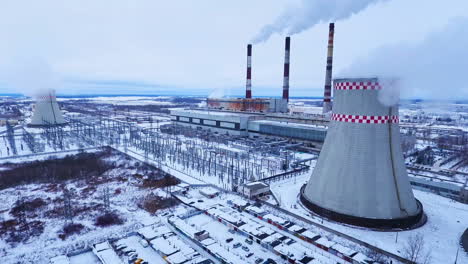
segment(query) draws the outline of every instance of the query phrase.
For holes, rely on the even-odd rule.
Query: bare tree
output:
[[[429,264],[431,261],[431,257],[430,250],[426,250],[425,248],[424,237],[421,233],[418,233],[414,235],[411,235],[407,241],[403,250],[404,256],[409,260],[419,264]]]
[[[366,253],[366,256],[370,258],[371,260],[376,262],[379,263],[387,263],[387,257],[381,253],[374,250],[368,249]]]

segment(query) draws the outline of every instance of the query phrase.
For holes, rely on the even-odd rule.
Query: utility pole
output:
[[[64,190],[64,212],[65,220],[68,221],[73,222],[73,214],[71,202],[71,195],[72,197],[71,191],[66,188]]]
[[[104,187],[103,194],[103,199],[105,211],[108,212],[110,211],[110,198],[109,189],[107,186],[105,189]]]

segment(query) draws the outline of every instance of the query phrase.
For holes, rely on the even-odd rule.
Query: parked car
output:
[[[249,253],[244,257],[248,258],[252,257],[254,254],[255,253],[250,252],[252,253]]]
[[[252,245],[253,243],[254,242],[250,239],[247,239],[244,241],[248,244]]]
[[[226,243],[229,243],[233,241],[233,238],[228,238],[227,240],[226,238]]]
[[[239,243],[235,243],[233,246],[233,248],[237,248],[241,247],[242,244],[238,242]]]
[[[246,246],[242,246],[242,249],[247,252],[251,250]]]
[[[263,262],[265,260],[262,258],[257,258],[255,261],[256,264],[259,264]]]

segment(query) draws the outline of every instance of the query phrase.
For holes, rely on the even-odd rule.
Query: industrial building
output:
[[[398,106],[384,106],[378,99],[379,91],[388,87],[383,87],[377,78],[334,79],[334,103],[327,135],[315,168],[307,184],[301,190],[301,202],[312,211],[333,220],[355,225],[379,229],[410,228],[418,224],[424,219],[422,204],[414,198],[402,154],[398,121]]]
[[[230,112],[190,109],[177,109],[171,111],[171,119],[174,124],[190,127],[196,129],[204,129],[219,133],[237,136],[251,136],[251,137],[263,135],[282,137],[287,137],[293,139],[304,141],[323,142],[326,135],[326,130],[323,126],[319,126],[310,124],[302,124],[295,122],[288,122],[286,118],[282,119],[284,121],[273,120],[269,117],[258,113],[246,113]]]
[[[171,110],[171,119],[174,123],[185,126],[189,126],[193,128],[206,129],[216,132],[239,136],[248,136],[247,126],[248,128],[248,120],[253,118],[260,117],[260,115],[243,113],[238,113],[204,110],[178,109],[176,110]]]
[[[290,45],[290,37],[285,37],[285,53],[283,79],[283,89],[282,98],[252,98],[252,44],[247,44],[247,63],[246,86],[246,91],[245,98],[207,98],[207,104],[208,108],[212,109],[232,111],[252,112],[271,113],[288,113],[289,89],[289,79]]]
[[[254,98],[256,99],[248,98],[223,98],[217,99],[207,98],[207,106],[211,109],[223,110],[234,111],[253,112],[272,113],[288,113],[288,104],[287,100],[283,99],[269,98]]]
[[[62,125],[66,124],[66,120],[63,117],[56,99],[55,92],[56,91],[50,90],[37,96],[37,98],[32,119],[29,126],[45,126],[58,125]]]
[[[250,199],[251,199],[266,195],[270,193],[270,188],[268,184],[261,182],[249,182],[251,183],[244,184],[241,189],[243,194]]]

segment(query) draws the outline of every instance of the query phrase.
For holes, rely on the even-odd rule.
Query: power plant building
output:
[[[308,124],[302,124],[290,122],[283,122],[272,120],[268,120],[268,117],[259,113],[248,113],[230,112],[206,110],[181,109],[171,110],[171,116],[172,122],[179,125],[186,126],[196,129],[203,129],[225,134],[240,136],[252,136],[265,135],[290,138],[305,141],[323,142],[326,135],[326,129],[322,127]]]
[[[252,112],[271,113],[288,113],[288,104],[287,100],[283,99],[269,98],[254,98],[256,99],[248,98],[222,98],[218,99],[208,98],[207,101],[207,106],[212,109],[232,111]]]
[[[197,110],[185,109],[187,110],[171,110],[171,119],[174,123],[195,128],[207,129],[214,132],[222,133],[226,133],[231,135],[246,136],[248,135],[247,126],[248,128],[248,120],[257,116],[254,114],[234,113],[217,111]]]
[[[377,78],[334,79],[334,101],[331,119],[326,138],[315,168],[308,182],[301,190],[301,202],[312,211],[333,220],[355,225],[379,229],[399,229],[410,228],[420,223],[423,218],[423,209],[421,203],[415,199],[412,190],[407,173],[401,148],[397,106],[386,106],[379,102],[378,97],[380,90],[389,87],[382,87]]]

